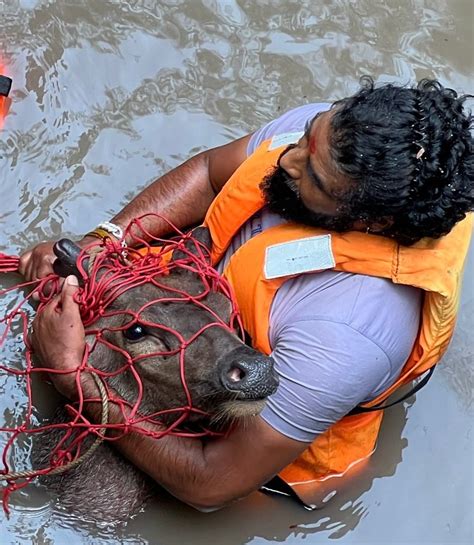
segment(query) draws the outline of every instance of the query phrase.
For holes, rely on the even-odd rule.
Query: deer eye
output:
[[[138,341],[148,335],[148,331],[146,327],[136,322],[135,324],[128,328],[122,331],[123,336],[128,340],[134,342]]]

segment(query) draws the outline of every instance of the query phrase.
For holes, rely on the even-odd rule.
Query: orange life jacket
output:
[[[459,301],[462,273],[472,228],[472,218],[470,214],[466,219],[458,223],[448,235],[439,239],[424,239],[409,247],[401,246],[391,239],[358,232],[330,233],[330,242],[335,263],[335,270],[387,278],[393,282],[421,288],[425,293],[420,330],[411,354],[396,382],[366,406],[375,406],[387,399],[396,389],[418,377],[437,363],[445,351],[452,336]],[[266,354],[271,352],[268,334],[271,303],[278,289],[290,276],[267,279],[264,270],[266,251],[270,246],[309,237],[328,234],[326,230],[289,223],[285,223],[268,229],[250,239],[233,254],[224,271],[235,292],[245,328],[251,338],[254,348]],[[280,473],[280,477],[295,488],[300,496],[305,497],[305,489],[314,498],[313,488],[330,476],[343,474],[357,462],[368,458],[374,450],[383,412],[379,411],[344,417],[322,434],[291,464]],[[264,205],[264,199],[258,185],[274,166],[284,147],[270,149],[267,140],[237,169],[213,202],[205,218],[205,224],[210,229],[213,243],[212,256],[214,264],[219,262],[233,237],[246,221]]]

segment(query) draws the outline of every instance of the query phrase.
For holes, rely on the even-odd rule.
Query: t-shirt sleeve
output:
[[[390,373],[390,362],[388,357],[378,345],[358,331],[343,323],[316,319],[298,321],[288,324],[279,332],[272,355],[274,359],[280,382],[277,392],[268,399],[267,404],[261,416],[269,425],[287,437],[304,442],[310,442],[345,415],[356,406],[367,399],[387,378]]]
[[[279,117],[268,123],[259,129],[252,135],[247,148],[247,155],[251,155],[260,145],[264,141],[274,136],[286,133],[293,132],[303,131],[307,121],[312,118],[318,113],[322,111],[326,111],[330,109],[331,103],[311,103],[293,109],[286,112]]]

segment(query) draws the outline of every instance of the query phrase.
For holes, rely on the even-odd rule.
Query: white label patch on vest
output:
[[[264,270],[265,279],[272,279],[292,275],[333,268],[335,265],[335,261],[331,245],[331,234],[315,236],[269,246],[266,250]]]
[[[305,134],[302,130],[298,132],[291,132],[273,136],[273,137],[268,148],[268,152],[279,147],[284,146],[295,143]]]

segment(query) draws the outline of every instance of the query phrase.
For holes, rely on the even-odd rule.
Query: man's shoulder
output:
[[[321,322],[343,324],[378,345],[388,356],[390,360],[402,361],[411,349],[418,330],[422,300],[422,291],[416,288],[393,283],[389,280],[377,277],[336,271],[330,271],[304,275],[288,280],[280,289],[275,298],[271,314],[271,330],[276,334],[286,329],[290,330],[297,323],[308,332],[315,331]]]
[[[252,135],[247,148],[247,154],[251,155],[261,143],[268,139],[281,134],[293,132],[302,131],[307,121],[313,117],[318,113],[330,109],[332,103],[322,102],[320,103],[310,103],[289,110],[274,119],[259,129]]]

